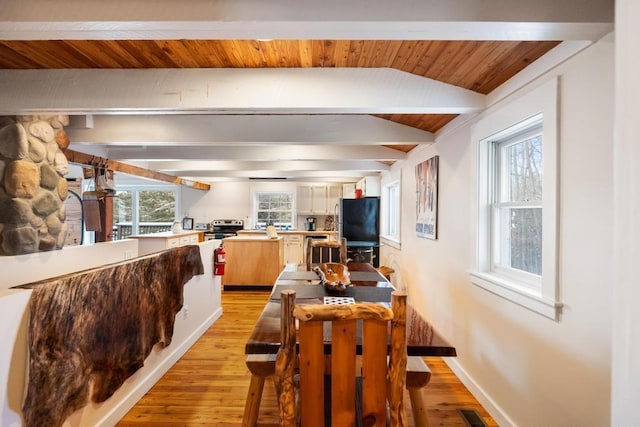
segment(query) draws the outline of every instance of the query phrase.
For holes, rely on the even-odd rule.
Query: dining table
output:
[[[265,379],[275,374],[275,357],[280,347],[281,308],[280,301],[281,291],[293,289],[296,293],[296,304],[319,304],[353,302],[372,302],[390,305],[391,293],[396,288],[370,263],[349,262],[347,266],[349,271],[350,285],[338,296],[327,291],[314,271],[302,271],[285,268],[276,279],[268,300],[253,329],[245,345],[246,364],[252,375],[243,418],[243,426],[252,426],[256,425]],[[406,315],[407,335],[407,387],[411,399],[412,409],[417,426],[426,424],[426,412],[420,389],[427,384],[430,378],[430,372],[423,359],[427,356],[452,357],[457,356],[455,347],[450,343],[422,316],[412,306],[409,299]],[[325,333],[325,352],[330,354],[330,327],[326,324]],[[358,337],[357,347],[360,352],[360,341]]]

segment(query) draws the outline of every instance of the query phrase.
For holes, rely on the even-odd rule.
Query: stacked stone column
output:
[[[68,124],[68,116],[26,116],[8,117],[0,117],[0,255],[15,255],[59,249],[64,245],[66,234],[64,201],[68,194],[67,180],[63,177],[68,173],[68,162],[62,150],[68,146],[69,140],[63,128]]]

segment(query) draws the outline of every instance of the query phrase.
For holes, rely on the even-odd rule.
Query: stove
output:
[[[205,240],[221,239],[226,237],[235,236],[237,235],[237,231],[244,229],[244,224],[243,220],[229,219],[223,219],[221,220],[215,220],[211,221],[211,231],[204,233],[205,237]]]

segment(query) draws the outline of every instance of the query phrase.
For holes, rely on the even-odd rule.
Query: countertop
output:
[[[222,242],[231,241],[258,241],[262,240],[267,241],[276,241],[284,239],[280,236],[273,238],[268,238],[265,231],[261,231],[259,235],[254,236],[249,234],[245,235],[232,236],[224,238]]]
[[[202,230],[183,230],[183,231],[175,233],[171,231],[151,233],[147,234],[143,234],[127,236],[129,238],[164,238],[179,237],[181,236],[197,234],[202,232]]]
[[[276,230],[279,235],[301,234],[302,235],[312,236],[337,235],[339,231],[328,231],[318,230],[314,231],[296,230]],[[244,229],[246,230],[240,230],[236,233],[239,235],[244,234],[259,234],[266,235],[266,230]]]

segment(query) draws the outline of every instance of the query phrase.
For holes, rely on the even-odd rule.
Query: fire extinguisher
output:
[[[214,250],[213,257],[213,274],[216,275],[221,276],[225,274],[226,254],[221,244],[217,249]]]

